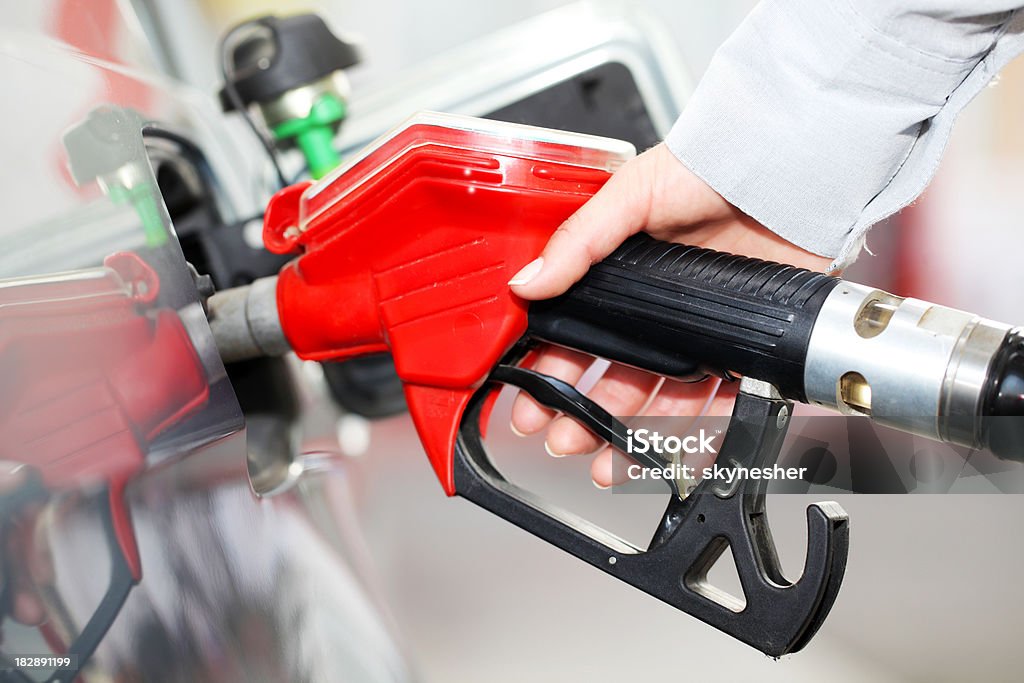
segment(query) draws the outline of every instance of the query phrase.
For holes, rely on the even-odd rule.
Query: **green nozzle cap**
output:
[[[340,164],[341,159],[334,147],[334,136],[339,124],[344,120],[347,112],[346,104],[341,98],[328,92],[319,97],[306,117],[287,120],[273,128],[273,133],[278,140],[286,140],[293,139],[306,158],[312,177],[318,180]]]

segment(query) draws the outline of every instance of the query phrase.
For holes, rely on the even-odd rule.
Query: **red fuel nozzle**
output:
[[[450,115],[419,114],[372,145],[367,151],[316,184],[301,184],[284,189],[272,199],[265,219],[264,240],[270,251],[300,255],[280,272],[277,292],[282,328],[291,346],[303,359],[334,360],[383,351],[392,352],[416,428],[437,474],[449,495],[453,494],[452,460],[458,425],[467,402],[491,370],[527,330],[526,305],[509,291],[507,280],[540,252],[550,235],[609,178],[609,173],[635,153],[629,143]]]

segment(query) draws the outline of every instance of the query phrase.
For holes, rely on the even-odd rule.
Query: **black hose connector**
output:
[[[1016,328],[1010,331],[990,365],[988,381],[982,402],[982,432],[984,445],[1000,458],[1024,462],[1024,328]]]
[[[240,102],[244,105],[269,102],[296,88],[323,78],[336,71],[347,69],[360,63],[361,57],[357,46],[339,38],[332,33],[321,17],[315,14],[303,14],[287,17],[265,16],[246,22],[254,30],[232,48],[229,71],[225,76],[230,79]],[[237,108],[225,88],[220,91],[221,105],[226,112]]]

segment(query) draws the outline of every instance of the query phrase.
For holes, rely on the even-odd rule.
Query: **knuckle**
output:
[[[563,222],[557,229],[553,235],[553,239],[557,239],[564,242],[568,247],[568,251],[574,255],[586,260],[590,265],[595,262],[591,241],[591,236],[584,218],[580,212],[576,212]]]

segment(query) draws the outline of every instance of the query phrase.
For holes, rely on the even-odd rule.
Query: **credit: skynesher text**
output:
[[[808,468],[783,467],[777,464],[772,467],[755,468],[739,467],[724,467],[717,464],[703,468],[700,472],[701,478],[722,481],[729,483],[741,479],[764,480],[803,480]],[[693,479],[697,478],[697,468],[689,465],[672,464],[661,468],[646,468],[634,463],[627,468],[627,475],[631,480]]]

